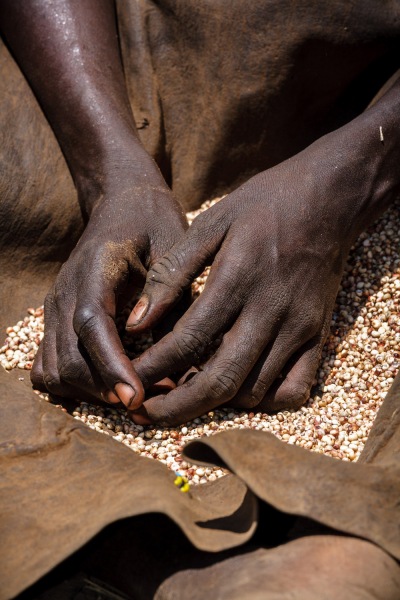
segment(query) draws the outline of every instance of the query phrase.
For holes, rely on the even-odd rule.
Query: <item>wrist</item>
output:
[[[85,158],[76,161],[71,171],[77,191],[80,205],[85,217],[89,218],[94,210],[105,203],[115,204],[123,202],[125,196],[129,196],[131,202],[134,197],[133,190],[144,187],[156,187],[170,191],[155,162],[137,139],[129,140],[119,140],[118,145],[114,142],[101,144]]]
[[[400,186],[400,90],[394,91],[389,98],[383,98],[378,105],[366,111],[347,125],[321,138],[297,156],[317,188],[313,196],[323,201],[322,194],[330,205],[333,221],[352,244],[357,236],[389,206]]]

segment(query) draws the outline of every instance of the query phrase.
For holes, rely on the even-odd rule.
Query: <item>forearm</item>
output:
[[[343,234],[347,231],[350,242],[354,240],[378,215],[386,209],[400,188],[400,80],[380,99],[378,103],[345,126],[321,138],[302,154],[298,155],[301,162],[306,157],[306,173],[313,173],[315,187],[320,188],[320,198],[322,207],[327,202],[326,212],[330,214],[334,210]]]
[[[129,162],[129,169],[136,168],[141,172],[153,164],[140,144],[129,104],[120,57],[114,11],[113,0],[0,0],[0,13],[2,32],[38,99],[54,131],[68,164],[75,183],[83,210],[89,215],[98,198],[103,195],[105,173],[119,169],[123,171],[125,163]]]

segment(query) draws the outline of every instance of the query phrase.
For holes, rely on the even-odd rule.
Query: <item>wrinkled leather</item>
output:
[[[194,489],[190,497],[176,490],[173,474],[163,465],[138,456],[110,438],[97,434],[37,397],[18,373],[1,373],[0,598],[8,598],[19,593],[94,538],[95,544],[105,527],[120,520],[129,533],[120,556],[106,559],[113,574],[122,563],[128,576],[123,586],[128,595],[135,586],[129,576],[129,564],[139,580],[142,561],[160,571],[162,580],[136,597],[230,597],[311,599],[332,589],[338,598],[394,598],[399,597],[399,527],[400,379],[396,380],[381,409],[358,464],[347,464],[283,444],[264,432],[235,431],[192,443],[185,452],[193,460],[227,465],[235,475]],[[334,2],[325,7],[318,2],[255,2],[209,3],[143,0],[117,3],[122,55],[132,107],[141,137],[185,208],[193,208],[206,198],[231,189],[256,172],[278,163],[362,111],[394,69],[399,3]],[[0,45],[0,325],[2,329],[23,316],[25,308],[41,304],[58,270],[81,235],[83,223],[70,175],[52,132],[28,86],[4,45]],[[272,548],[268,525],[256,531],[257,508],[269,505],[294,518],[311,520],[311,530]],[[162,571],[149,545],[138,544],[134,534],[143,520],[159,546],[164,546],[170,519],[185,533],[175,535],[175,546],[165,550],[164,563],[173,562],[173,574]],[[162,522],[145,514],[163,513],[168,519]],[[233,557],[219,552],[236,546]]]

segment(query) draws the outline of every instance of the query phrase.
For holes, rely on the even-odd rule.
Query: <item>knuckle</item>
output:
[[[299,314],[298,319],[298,325],[299,333],[304,337],[310,338],[317,334],[322,329],[324,322],[323,314],[321,314],[314,305],[311,309]]]
[[[182,284],[177,282],[163,273],[162,269],[159,269],[157,264],[154,270],[148,272],[146,283],[143,292],[144,294],[148,294],[150,297],[167,298],[168,304],[175,304],[182,298],[183,290],[191,284],[185,280]]]
[[[179,300],[183,294],[183,290],[189,287],[191,283],[191,277],[185,273],[184,264],[184,256],[180,257],[178,252],[171,251],[162,257],[149,269],[146,280],[145,292],[151,293],[154,287],[161,286],[161,289],[168,292],[168,296],[172,296],[173,301]]]
[[[213,216],[215,211],[206,210],[195,217],[189,230],[189,234],[191,237],[195,237],[200,240],[208,237],[209,234],[213,235]]]
[[[234,397],[237,393],[239,389],[239,383],[237,375],[231,370],[225,370],[209,374],[207,384],[212,397],[216,399],[227,401]]]
[[[58,374],[51,373],[47,373],[43,375],[43,381],[45,386],[48,391],[49,392],[56,395],[62,395],[61,388],[60,379],[58,375]]]
[[[248,408],[252,408],[257,405],[263,400],[269,389],[272,381],[265,381],[260,377],[257,381],[252,391],[248,400]]]
[[[46,296],[44,302],[44,316],[46,321],[46,317],[52,313],[56,310],[56,305],[57,305],[54,291],[52,289]]]
[[[76,295],[76,290],[75,286],[71,283],[70,279],[63,277],[60,281],[60,279],[57,280],[49,294],[49,300],[51,304],[54,308],[54,310],[61,309],[75,301]]]
[[[198,215],[193,221],[188,233],[193,239],[193,235],[200,243],[203,240],[209,240],[222,233],[226,230],[228,223],[227,214],[221,203],[218,203]]]
[[[321,324],[315,319],[310,318],[310,319],[302,321],[301,334],[304,339],[309,339],[311,338],[317,333],[321,326]]]
[[[196,328],[185,326],[186,327],[177,328],[173,332],[174,340],[178,356],[179,356],[184,360],[188,360],[194,362],[200,362],[207,348],[210,343],[210,339],[205,332]]]
[[[238,403],[238,408],[248,409],[246,410],[251,409],[255,407],[260,403],[261,399],[257,396],[252,393],[244,396],[240,399],[240,403]]]
[[[243,267],[241,263],[236,262],[233,264],[228,264],[223,268],[218,270],[218,279],[220,287],[224,290],[226,294],[231,293],[239,293],[240,289],[240,294],[244,299],[247,295],[245,288],[248,282],[245,273],[248,272],[248,268]]]
[[[35,367],[35,363],[34,363],[30,374],[30,378],[33,388],[41,391],[45,391],[46,387],[44,383],[43,373],[41,368],[37,367]]]
[[[58,367],[60,380],[66,383],[70,384],[74,384],[79,381],[86,379],[86,368],[84,362],[77,359],[69,356],[70,357],[62,357],[58,362]]]
[[[73,325],[75,333],[80,337],[86,337],[95,329],[97,322],[98,315],[93,306],[84,306],[82,307],[77,307],[74,314],[73,321]]]
[[[52,289],[46,294],[44,302],[44,307],[51,307],[54,303],[54,290]]]
[[[147,284],[152,285],[158,283],[169,286],[170,287],[174,275],[181,266],[178,257],[171,251],[162,256],[156,263],[155,262],[149,270],[147,276]]]
[[[202,229],[203,227],[208,225],[210,218],[210,212],[208,211],[203,211],[194,218],[191,226],[193,230],[198,229]]]
[[[279,410],[298,409],[308,400],[311,386],[305,382],[300,382],[290,383],[288,382],[284,387],[281,394],[277,394],[276,400]]]

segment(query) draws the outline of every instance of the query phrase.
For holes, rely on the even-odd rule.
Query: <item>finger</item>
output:
[[[243,300],[242,295],[237,293],[237,281],[240,277],[240,272],[232,275],[232,265],[227,257],[228,253],[221,250],[216,260],[204,290],[179,321],[171,332],[133,361],[134,367],[145,387],[165,376],[170,376],[177,372],[181,372],[206,360],[211,347],[217,338],[231,327],[241,311]]]
[[[56,339],[57,368],[59,377],[62,384],[71,386],[80,394],[84,392],[99,399],[104,399],[105,386],[93,367],[89,356],[84,347],[79,342],[72,325],[72,315],[65,315],[66,319],[58,327]]]
[[[284,374],[284,377],[276,382],[269,390],[257,408],[257,410],[268,412],[274,412],[283,410],[296,409],[300,408],[309,398],[310,392],[321,357],[325,336],[316,336],[301,348],[298,353],[294,356],[290,366]]]
[[[174,245],[172,249],[153,265],[147,274],[146,283],[142,295],[127,321],[127,329],[141,331],[153,327],[162,317],[166,315],[182,296],[184,290],[188,288],[195,277],[201,273],[216,253],[223,239],[225,231],[218,223],[218,218],[211,228],[211,217],[206,213],[198,216],[181,241]]]
[[[164,393],[167,393],[171,391],[177,387],[175,383],[174,383],[170,378],[166,377],[149,387],[148,394],[157,395]]]
[[[78,343],[78,339],[72,327],[72,312],[69,308],[61,311],[64,316],[62,326],[59,322],[60,306],[60,298],[57,302],[57,293],[50,293],[46,299],[45,306],[45,334],[39,349],[39,361],[33,379],[39,390],[49,393],[56,398],[70,398],[81,401],[96,402],[100,399],[113,402],[104,393],[104,384],[96,375],[94,370],[91,366],[89,357]]]
[[[63,396],[63,392],[57,366],[56,343],[56,339],[57,321],[55,301],[52,292],[45,298],[44,309],[44,335],[41,343],[42,353],[43,381],[47,391],[55,395]]]
[[[169,378],[165,378],[150,387],[147,393],[151,395],[155,395],[166,394],[171,391],[177,387],[175,383]],[[149,425],[153,422],[148,418],[146,411],[142,406],[134,412],[134,420],[137,425]]]
[[[224,337],[221,345],[212,359],[204,365],[203,370],[194,375],[191,379],[166,395],[155,397],[145,401],[140,414],[159,424],[173,426],[197,417],[228,401],[234,397],[254,365],[265,344],[266,334],[259,331],[254,333],[254,324],[247,319],[241,317],[235,324],[229,332]],[[133,421],[136,415],[132,415]]]
[[[289,321],[279,332],[277,336],[261,356],[252,372],[230,405],[237,408],[243,408],[248,409],[258,407],[272,385],[298,350],[304,346],[308,341],[315,330],[315,327],[311,328],[306,326],[294,331]]]
[[[115,309],[114,305],[111,313],[103,306],[96,307],[92,304],[86,302],[77,306],[73,318],[74,330],[89,355],[95,369],[107,389],[114,392],[121,402],[128,408],[136,408],[144,401],[144,390],[141,382],[124,350],[117,331],[114,319]],[[115,299],[107,303],[113,305]],[[89,295],[82,294],[86,299]]]
[[[257,382],[261,372],[265,364],[272,347],[272,342],[269,342],[256,362],[252,370],[235,396],[228,404],[232,408],[248,410],[252,409],[260,403],[260,398],[254,397],[253,389]]]
[[[79,397],[76,388],[68,384],[61,381],[58,369],[57,360],[57,353],[56,349],[57,343],[57,311],[55,299],[53,293],[49,293],[45,300],[44,309],[44,319],[45,325],[44,336],[41,343],[41,354],[39,358],[42,364],[42,377],[43,383],[47,392],[55,396],[64,397],[75,398]]]
[[[140,408],[133,412],[128,412],[129,415],[133,422],[137,425],[145,426],[148,425],[152,425],[153,423],[149,417],[148,418],[146,410],[143,404]]]
[[[119,315],[124,312],[127,306],[131,304],[133,298],[138,298],[144,286],[146,275],[146,271],[142,281],[137,283],[132,283],[132,285],[128,285],[124,288],[117,291],[116,308],[116,314]]]
[[[111,392],[126,406],[139,406],[144,398],[144,391],[140,381],[123,349],[115,324],[116,297],[126,286],[129,278],[135,282],[141,276],[143,268],[129,244],[109,244],[106,248],[102,248],[91,266],[77,283],[77,289],[59,285],[55,290],[54,297],[56,308],[54,312],[57,316],[62,315],[63,319],[58,327],[57,344],[57,352],[59,377],[83,390],[97,388],[97,394],[114,402]]]
[[[33,362],[32,369],[30,374],[30,378],[33,388],[34,389],[44,393],[46,393],[47,389],[44,383],[43,376],[43,363],[42,359],[43,347],[42,343],[39,347]]]
[[[79,389],[74,386],[68,385],[60,381],[56,383],[60,386],[57,388],[53,386],[53,390],[57,389],[62,392],[62,396],[49,390],[44,383],[43,362],[42,358],[43,350],[43,344],[41,344],[37,352],[31,372],[31,380],[33,389],[45,393],[50,394],[53,400],[58,398],[60,403],[64,403],[62,399],[69,398],[78,401],[86,401],[90,403],[96,403],[98,399],[96,395]]]
[[[73,328],[73,319],[74,311],[70,299],[70,295],[66,294],[64,286],[60,289],[56,287],[47,311],[45,305],[45,316],[48,312],[47,324],[49,331],[56,331],[55,344],[53,341],[51,359],[52,370],[56,370],[62,390],[69,390],[74,393],[76,398],[92,397],[90,399],[104,399],[105,386],[97,374],[85,349],[79,342],[78,338]],[[59,319],[62,314],[62,320]]]
[[[155,325],[152,330],[152,336],[154,343],[155,343],[171,332],[181,317],[182,317],[192,304],[192,300],[191,289],[184,291],[181,299],[162,320]],[[129,330],[134,334],[135,330]]]

